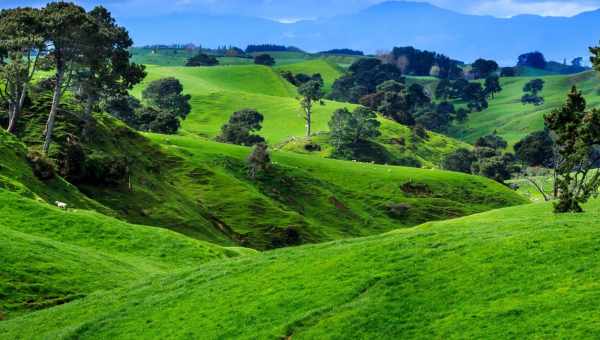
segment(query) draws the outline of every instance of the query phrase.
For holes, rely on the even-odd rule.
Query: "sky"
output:
[[[87,7],[100,4],[108,8],[118,17],[129,17],[150,16],[176,12],[195,12],[217,14],[231,14],[252,16],[277,20],[283,22],[292,22],[297,20],[348,14],[386,0],[169,0],[75,0],[75,2]],[[426,0],[416,0],[463,13],[481,15],[490,15],[498,17],[509,17],[521,14],[534,14],[546,16],[571,16],[584,12],[600,8],[600,0]],[[0,8],[5,8],[19,6],[41,6],[46,1],[34,0],[0,0]]]

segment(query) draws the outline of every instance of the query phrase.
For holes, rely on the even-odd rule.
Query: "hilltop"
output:
[[[131,286],[95,294],[83,300],[0,323],[0,334],[10,338],[53,337],[108,337],[112,338],[173,337],[291,337],[295,338],[350,337],[376,338],[395,337],[456,337],[486,338],[567,336],[572,337],[595,337],[599,331],[593,320],[596,308],[593,303],[599,274],[593,264],[598,258],[596,246],[600,233],[593,222],[598,218],[598,201],[587,206],[589,213],[555,216],[547,204],[529,205],[499,210],[450,221],[433,223],[374,237],[267,252],[256,256],[214,262],[174,274],[151,278]]]

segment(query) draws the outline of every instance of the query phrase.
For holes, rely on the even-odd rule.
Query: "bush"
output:
[[[55,166],[52,160],[40,152],[35,150],[29,150],[27,156],[28,161],[32,169],[35,176],[41,180],[45,181],[50,180],[54,178],[56,173],[55,170]]]
[[[403,218],[407,216],[412,207],[411,205],[404,203],[399,203],[397,204],[389,204],[387,207],[388,213],[391,217],[396,218]]]
[[[91,184],[103,184],[113,186],[119,185],[124,182],[128,175],[128,167],[126,159],[112,157],[102,153],[94,153],[88,157],[85,163],[85,173],[84,182]]]
[[[262,54],[257,56],[256,56],[254,60],[254,63],[258,65],[270,66],[274,66],[276,62],[275,63],[275,59],[268,54]]]
[[[270,156],[268,150],[268,146],[263,142],[257,144],[250,155],[247,160],[248,170],[248,174],[252,179],[256,178],[260,174],[266,172],[270,169],[271,165],[271,161]]]
[[[261,136],[252,134],[252,132],[261,130],[262,126],[261,125],[264,119],[263,115],[258,111],[251,109],[245,109],[236,112],[231,116],[227,124],[223,125],[221,129],[221,134],[217,137],[217,141],[225,143],[250,146],[263,142],[265,140]]]
[[[215,66],[219,64],[219,61],[214,57],[203,53],[199,53],[199,54],[193,57],[192,57],[187,61],[185,66],[191,67],[202,66]]]
[[[442,162],[442,168],[446,170],[465,173],[470,174],[471,172],[472,166],[476,159],[475,155],[469,150],[464,148],[460,148],[455,151],[444,158]]]

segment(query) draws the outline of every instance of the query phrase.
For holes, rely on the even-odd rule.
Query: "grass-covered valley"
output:
[[[103,6],[90,10],[73,3],[55,2],[40,8],[0,9],[0,339],[193,339],[596,338],[600,333],[597,325],[598,238],[600,142],[600,78],[600,49],[591,48],[592,69],[576,58],[570,64],[547,61],[539,51],[522,54],[515,66],[484,59],[462,62],[438,53],[405,46],[370,55],[350,48],[308,53],[296,47],[269,44],[212,48],[186,45],[135,47],[127,32]]]

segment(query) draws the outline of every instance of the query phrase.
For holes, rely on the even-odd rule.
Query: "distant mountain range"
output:
[[[390,49],[395,46],[411,46],[443,53],[454,58],[469,62],[479,57],[492,58],[504,65],[513,65],[520,54],[536,50],[543,52],[549,59],[560,60],[587,56],[589,46],[596,45],[600,40],[600,10],[585,13],[572,17],[545,17],[530,15],[523,15],[505,19],[493,17],[461,14],[425,3],[398,1],[391,1],[376,5],[354,14],[310,21],[304,21],[288,24],[257,18],[236,16],[213,16],[197,14],[177,14],[148,18],[127,19],[120,22],[129,29],[137,45],[191,42],[209,47],[228,44],[244,47],[248,44],[271,43],[297,46],[308,51],[317,51],[335,48],[348,48],[362,50],[368,53]]]

